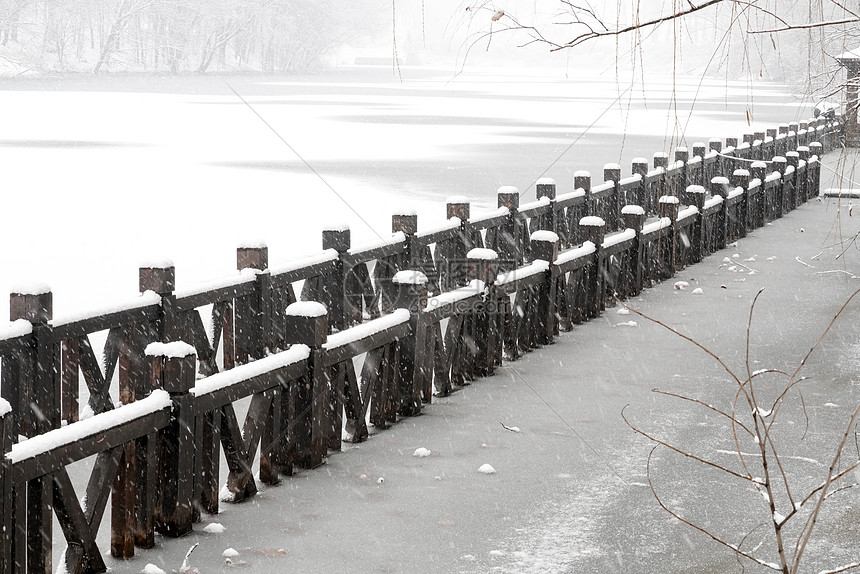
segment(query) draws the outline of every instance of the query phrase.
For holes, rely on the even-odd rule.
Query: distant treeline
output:
[[[96,73],[108,71],[131,71],[202,72],[220,70],[302,71],[314,67],[341,45],[354,42],[379,30],[380,2],[376,0],[0,0],[0,59],[21,69],[92,71]]]

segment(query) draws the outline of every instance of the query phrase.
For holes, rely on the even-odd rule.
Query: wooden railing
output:
[[[677,150],[672,164],[666,154],[655,154],[651,170],[642,158],[633,161],[632,175],[623,179],[619,165],[606,165],[602,183],[592,186],[589,173],[576,172],[573,191],[559,195],[552,179],[537,182],[537,201],[522,205],[516,188],[499,189],[498,210],[472,218],[468,198],[449,198],[445,225],[420,231],[415,213],[394,214],[391,235],[367,246],[352,246],[349,228],[323,230],[320,254],[283,265],[270,265],[265,245],[243,245],[237,249],[237,275],[195,288],[177,290],[174,266],[162,260],[140,268],[140,297],[129,303],[76,316],[54,317],[50,289],[36,286],[11,294],[11,326],[0,333],[2,369],[0,493],[0,574],[51,571],[54,514],[68,545],[65,558],[69,572],[103,572],[105,565],[96,537],[110,498],[111,554],[132,557],[135,547],[152,547],[156,531],[175,537],[189,532],[201,513],[219,511],[222,451],[227,464],[226,488],[235,503],[255,495],[254,465],[263,483],[274,484],[298,467],[315,468],[346,439],[357,442],[369,438],[367,422],[380,429],[417,413],[437,395],[444,395],[568,331],[624,298],[634,296],[819,194],[819,156],[838,145],[841,124],[821,119],[744,136],[744,144],[732,139]],[[81,498],[65,468],[87,458],[93,463]],[[100,361],[92,343],[99,332],[107,333]],[[234,404],[249,397],[242,422]],[[86,416],[81,416],[81,387],[86,388]],[[364,356],[360,373],[352,360]]]

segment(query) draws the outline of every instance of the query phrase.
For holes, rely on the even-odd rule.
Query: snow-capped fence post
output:
[[[242,364],[247,363],[250,358],[256,360],[265,357],[267,347],[272,347],[271,342],[272,296],[271,275],[268,271],[268,247],[262,243],[246,243],[236,247],[236,267],[240,272],[249,269],[256,271],[255,292],[247,297],[235,298],[235,330],[237,363]]]
[[[421,316],[427,304],[428,294],[428,279],[424,273],[414,270],[404,270],[396,273],[392,279],[395,290],[394,309],[404,308],[410,311],[410,335],[400,341],[401,348],[399,368],[400,374],[400,396],[399,413],[403,416],[415,416],[420,414],[423,402],[422,397],[428,387],[432,386],[433,360],[432,349],[428,349],[428,326],[424,324]],[[426,378],[430,377],[429,386]]]
[[[499,208],[507,208],[509,213],[506,222],[497,229],[499,236],[492,247],[498,254],[503,263],[505,272],[516,268],[523,264],[525,247],[524,242],[524,223],[518,215],[520,200],[520,194],[517,188],[512,186],[502,186],[497,192],[497,204]]]
[[[808,198],[818,197],[820,193],[820,159],[823,153],[823,149],[821,143],[817,141],[814,141],[809,144],[810,161],[814,156],[816,158],[813,169],[810,170]]]
[[[692,228],[690,241],[691,259],[693,263],[697,263],[701,261],[705,250],[703,246],[704,240],[703,228],[704,222],[704,217],[703,212],[705,201],[706,189],[702,186],[696,185],[688,186],[686,191],[687,195],[690,199],[691,204],[697,208],[698,212],[695,218]]]
[[[18,379],[20,383],[16,405],[20,409],[17,433],[32,437],[60,427],[59,397],[56,393],[55,381],[60,369],[57,350],[54,345],[52,328],[49,322],[53,315],[53,302],[51,289],[44,284],[18,288],[10,294],[10,321],[24,319],[32,324],[32,345],[21,354]],[[26,491],[26,552],[27,572],[50,572],[51,562],[53,519],[52,511],[53,499],[53,478],[50,474],[28,481]],[[16,520],[23,520],[24,516],[19,514]]]
[[[789,186],[785,197],[787,211],[795,210],[799,204],[799,190],[801,186],[798,175],[799,165],[799,153],[795,150],[787,151],[785,155],[788,166],[794,168],[787,178],[787,182]]]
[[[327,406],[329,402],[329,384],[325,372],[322,347],[326,341],[329,330],[328,317],[325,306],[320,303],[307,301],[294,303],[288,306],[285,313],[285,322],[286,344],[306,344],[310,349],[308,364],[308,375],[298,383],[298,390],[295,402],[296,420],[291,422],[295,439],[296,462],[306,468],[314,468],[322,465],[327,452]]]
[[[774,219],[783,217],[785,209],[785,197],[787,194],[785,176],[787,166],[787,162],[786,158],[780,155],[776,155],[772,160],[773,171],[780,173],[780,179],[779,183],[776,187],[776,196],[774,200]]]
[[[691,159],[698,157],[700,162],[698,169],[696,171],[696,177],[691,177],[688,185],[694,184],[701,185],[701,182],[708,179],[707,168],[705,164],[706,146],[703,142],[695,142],[692,147]]]
[[[536,198],[539,200],[545,197],[548,198],[551,207],[547,214],[539,216],[537,224],[531,226],[531,231],[542,230],[549,230],[559,234],[558,228],[559,224],[555,208],[557,189],[556,182],[550,178],[541,178],[536,184]]]
[[[728,148],[735,148],[735,150],[738,146],[739,142],[738,138],[734,137],[727,137],[725,140],[725,147]]]
[[[708,144],[708,150],[711,152],[716,152],[714,167],[714,173],[721,174],[725,168],[722,154],[723,148],[722,140],[718,138],[710,138]]]
[[[347,328],[347,320],[345,303],[346,291],[345,283],[346,279],[346,270],[344,266],[343,255],[347,253],[351,246],[351,232],[347,226],[341,226],[322,230],[322,250],[333,249],[338,252],[339,256],[336,263],[334,272],[322,278],[322,291],[323,299],[328,305],[329,326],[330,330],[342,330]]]
[[[465,261],[466,255],[473,245],[473,234],[469,223],[470,211],[470,201],[464,196],[451,196],[446,201],[446,219],[458,218],[460,226],[458,236],[454,239],[437,244],[435,255],[440,276],[440,287],[442,292],[450,291],[464,285],[466,277]]]
[[[802,145],[799,140],[800,122],[789,122],[788,141],[788,149],[792,150],[796,149],[800,145]]]
[[[678,197],[687,187],[689,180],[688,166],[690,158],[688,148],[684,146],[678,146],[674,152],[674,160],[679,169],[677,178],[674,183],[674,188],[670,190],[667,194]]]
[[[0,532],[4,533],[0,542],[0,574],[13,574],[13,533],[14,523],[13,518],[14,512],[12,480],[12,461],[4,456],[12,450],[13,440],[13,422],[14,416],[10,402],[0,398]]]
[[[753,159],[764,161],[767,157],[765,147],[766,131],[755,131],[754,134],[755,139],[752,145],[753,155]]]
[[[667,153],[663,152],[654,152],[652,159],[652,165],[655,170],[661,170],[660,176],[657,182],[651,186],[648,201],[649,209],[646,213],[649,215],[655,215],[659,213],[659,198],[667,193],[668,183],[668,166],[669,157]]]
[[[728,180],[723,177],[714,177],[710,183],[710,192],[713,198],[719,196],[723,200],[717,213],[714,225],[715,234],[714,249],[719,250],[724,249],[727,245],[729,217],[727,200],[728,194]]]
[[[812,174],[812,168],[809,161],[810,155],[809,147],[802,145],[797,148],[799,163],[803,161],[804,169],[801,178],[798,179],[798,187],[797,191],[798,195],[798,205],[805,203],[810,199],[810,181]]]
[[[415,242],[415,236],[418,230],[418,218],[417,213],[411,210],[403,210],[392,215],[392,233],[403,233],[406,239],[405,246],[406,255],[405,256],[406,268],[412,268],[416,265],[420,265],[418,247]]]
[[[754,215],[753,228],[761,227],[765,225],[768,212],[768,205],[767,194],[765,189],[765,185],[767,170],[767,166],[766,162],[756,161],[750,165],[751,179],[751,185],[753,180],[759,180],[759,190],[755,197],[757,197],[753,211]]]
[[[591,173],[585,170],[581,170],[574,173],[574,190],[581,189],[585,192],[586,202],[586,214],[582,217],[589,215],[596,215],[596,202],[592,197],[591,191],[592,187]],[[578,228],[578,222],[581,217],[571,222],[571,229]]]
[[[613,199],[611,201],[611,218],[608,224],[611,230],[619,229],[623,224],[623,220],[621,216],[621,211],[625,203],[620,185],[621,175],[621,166],[615,163],[604,164],[604,182],[612,182],[614,185]]]
[[[544,276],[544,280],[538,285],[537,302],[537,322],[535,326],[534,340],[541,345],[547,345],[551,343],[556,330],[556,278],[553,272],[553,265],[557,259],[559,243],[558,235],[550,231],[536,231],[530,235],[531,252],[533,261],[544,261],[548,263]]]
[[[777,141],[778,131],[776,128],[767,128],[765,131],[765,137],[763,141],[762,149],[763,159],[782,154],[778,151],[781,144],[782,143]]]
[[[646,158],[639,157],[632,160],[631,171],[632,175],[639,175],[641,179],[637,190],[633,191],[632,197],[626,197],[626,205],[639,205],[647,212],[650,208],[648,200],[646,177],[648,173],[648,162]]]
[[[475,357],[477,373],[481,376],[492,376],[496,364],[501,364],[503,323],[504,317],[502,312],[507,310],[506,306],[498,304],[502,298],[497,293],[495,283],[499,273],[499,261],[497,252],[490,249],[473,249],[467,255],[471,272],[470,279],[477,281],[476,288],[484,287],[484,296],[482,301],[477,307],[475,314],[475,343],[477,350]]]
[[[753,215],[751,211],[752,204],[749,193],[750,173],[747,169],[735,169],[732,174],[731,182],[731,186],[735,188],[739,187],[743,189],[743,193],[740,210],[739,233],[740,237],[746,237],[747,233],[752,229]]]
[[[798,147],[802,146],[806,146],[810,143],[809,136],[809,131],[810,125],[809,121],[801,121],[799,125],[801,130],[798,133]]]
[[[194,398],[189,391],[195,386],[197,360],[195,350],[191,345],[181,342],[153,343],[147,346],[145,353],[148,358],[152,388],[161,388],[168,392],[172,401],[170,424],[159,432],[160,447],[160,484],[158,502],[156,509],[156,530],[167,537],[179,537],[191,531],[194,511],[193,500],[195,475],[194,460],[195,425]]]
[[[644,264],[643,260],[645,251],[640,236],[641,235],[646,217],[646,213],[644,209],[641,205],[626,205],[622,210],[626,229],[632,229],[635,233],[635,237],[631,251],[632,255],[629,259],[631,268],[629,273],[633,283],[633,289],[629,296],[638,295],[642,290],[644,286],[644,278],[643,276]]]
[[[175,298],[173,294],[175,287],[175,268],[172,262],[165,260],[146,264],[139,266],[139,290],[142,294],[147,291],[153,291],[161,297],[161,312],[159,333],[160,341],[165,342],[181,339],[181,335],[175,311]]]
[[[584,280],[586,294],[585,298],[586,303],[583,312],[584,316],[589,319],[599,316],[604,307],[604,280],[602,270],[602,248],[606,227],[605,223],[601,218],[594,216],[588,216],[581,219],[579,223],[583,233],[583,241],[589,241],[594,245],[595,250],[592,256],[592,263],[586,267],[586,276]]]

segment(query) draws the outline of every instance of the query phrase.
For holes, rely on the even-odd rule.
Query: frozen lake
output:
[[[473,199],[473,213],[495,207],[495,190],[502,185],[518,185],[525,201],[534,197],[533,182],[542,175],[556,178],[560,192],[571,191],[573,173],[584,168],[600,179],[604,163],[619,162],[627,175],[631,159],[714,137],[742,136],[749,116],[757,129],[810,117],[811,106],[792,100],[780,85],[733,83],[692,78],[652,77],[645,88],[609,71],[576,75],[544,70],[497,70],[403,69],[402,80],[385,68],[349,68],[311,77],[214,76],[200,77],[82,77],[5,80],[0,96],[3,118],[0,153],[3,157],[5,222],[1,230],[0,293],[19,283],[42,282],[53,287],[56,313],[80,311],[106,300],[126,300],[136,293],[137,267],[144,258],[167,257],[175,261],[179,287],[228,274],[234,269],[237,241],[265,239],[273,264],[320,249],[319,230],[326,223],[349,222],[355,244],[389,233],[391,210],[404,204],[418,210],[421,228],[443,220],[445,197],[462,193]]]

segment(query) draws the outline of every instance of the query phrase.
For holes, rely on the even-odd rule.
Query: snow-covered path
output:
[[[733,554],[659,510],[644,476],[650,445],[623,424],[621,411],[642,428],[728,464],[734,447],[726,423],[688,404],[650,392],[654,387],[689,394],[728,409],[735,390],[720,366],[687,342],[648,321],[609,309],[599,318],[557,338],[553,345],[542,348],[426,408],[422,416],[404,420],[360,445],[347,445],[320,469],[301,472],[242,505],[225,505],[219,517],[207,516],[187,539],[160,541],[154,550],[140,552],[131,563],[115,564],[116,571],[137,572],[150,562],[168,571],[178,568],[189,545],[200,543],[190,562],[202,572],[231,572],[242,561],[253,572],[344,572],[512,573],[609,572],[719,573],[740,570]],[[793,369],[859,282],[860,254],[852,246],[842,258],[840,241],[860,232],[860,222],[834,200],[815,200],[676,276],[690,287],[679,291],[670,281],[647,290],[629,304],[705,344],[741,374],[748,312],[753,298],[762,287],[751,334],[751,370],[770,368]],[[821,478],[832,455],[833,440],[860,397],[859,327],[855,302],[807,364],[804,400],[810,424],[796,407],[783,413],[783,424],[806,428],[790,441],[785,465]],[[660,496],[684,515],[738,543],[744,533],[770,518],[764,502],[743,483],[726,482],[721,476],[658,451],[651,474]],[[857,560],[859,495],[849,490],[835,497],[808,555],[808,572]],[[202,528],[213,521],[227,528],[221,533],[207,533]],[[239,553],[228,566],[221,554],[230,547]],[[823,176],[827,182],[836,157],[827,157]],[[493,465],[494,475],[477,471],[484,464]],[[414,456],[418,448],[430,449],[430,456]],[[752,536],[743,547],[756,547]]]

